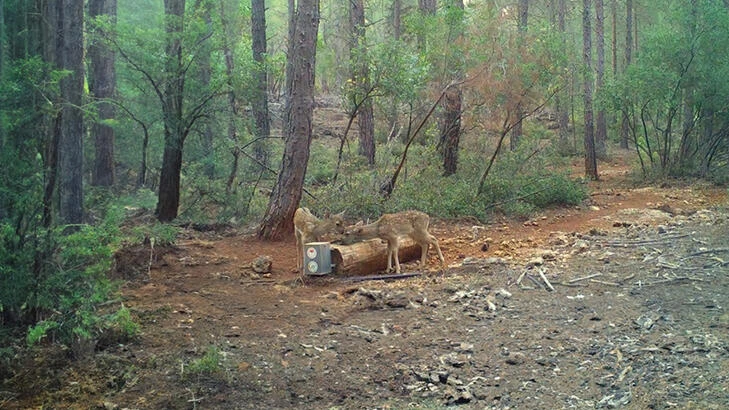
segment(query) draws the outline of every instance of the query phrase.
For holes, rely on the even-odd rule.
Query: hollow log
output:
[[[385,270],[387,266],[387,243],[379,239],[373,239],[348,245],[334,244],[331,245],[331,257],[335,274],[346,275],[360,275],[369,274]],[[410,238],[408,237],[400,239],[399,257],[401,265],[406,262],[420,258],[421,254],[421,247]]]

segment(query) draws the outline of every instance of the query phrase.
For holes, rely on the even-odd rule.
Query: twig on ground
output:
[[[550,291],[554,291],[555,290],[544,274],[544,272],[541,268],[537,270],[541,278],[545,283],[547,287]]]
[[[620,286],[620,284],[613,282],[603,281],[594,279],[590,279],[590,282],[603,284],[606,285],[618,287]]]
[[[682,259],[688,258],[691,257],[698,256],[706,254],[715,253],[729,252],[729,248],[718,248],[714,249],[711,249],[694,252],[683,257]]]
[[[578,278],[573,279],[568,281],[567,283],[571,283],[570,284],[584,280],[591,279],[595,277],[601,276],[603,274],[598,272],[594,274]]]

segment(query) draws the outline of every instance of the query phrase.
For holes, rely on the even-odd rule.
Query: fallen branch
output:
[[[702,282],[705,280],[698,278],[694,278],[685,276],[681,276],[681,277],[670,278],[668,279],[660,280],[653,282],[649,282],[641,284],[645,286],[646,286],[662,284],[674,282],[685,281],[695,281]]]
[[[543,270],[542,269],[538,269],[538,272],[542,280],[543,280],[550,291],[554,291],[555,290],[544,274]]]
[[[695,252],[687,255],[682,258],[683,259],[696,256],[713,253],[729,252],[729,248],[715,248],[717,249],[712,249],[700,251]]]
[[[401,274],[381,275],[371,276],[373,275],[365,276],[347,277],[344,281],[351,282],[357,282],[379,280],[402,279],[407,278],[414,277],[423,275],[420,273],[409,273],[405,274]]]
[[[622,241],[616,240],[604,241],[601,243],[605,246],[616,247],[628,247],[646,245],[651,245],[663,243],[672,241],[678,239],[684,238],[690,236],[689,234],[682,234],[680,235],[676,235],[666,236],[656,239],[648,239],[629,241]],[[600,240],[595,238],[594,241],[600,242]]]
[[[573,283],[578,282],[584,280],[591,279],[602,275],[602,273],[596,273],[594,274],[578,278],[573,279],[568,281],[567,283]]]
[[[521,285],[521,282],[527,273],[527,270],[524,270],[520,275],[517,280],[516,283],[517,285]]]
[[[620,284],[612,282],[598,280],[594,279],[590,279],[590,282],[603,284],[606,285],[618,287],[620,286]]]

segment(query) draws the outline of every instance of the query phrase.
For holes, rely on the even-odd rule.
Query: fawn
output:
[[[332,233],[336,233],[340,234],[344,233],[344,212],[328,217],[321,219],[317,218],[308,208],[298,208],[294,215],[294,224],[297,247],[297,267],[299,271],[303,273],[303,267],[304,247],[306,243],[317,241],[326,234]]]
[[[430,245],[435,246],[442,267],[444,263],[444,259],[437,239],[432,235],[428,231],[430,217],[425,212],[410,210],[392,214],[385,214],[375,222],[364,225],[360,223],[349,228],[345,231],[344,242],[349,243],[360,240],[379,238],[387,241],[388,259],[387,271],[392,271],[392,260],[394,256],[396,274],[401,272],[398,253],[401,237],[410,237],[421,246],[421,267],[425,267],[427,262],[427,255]]]

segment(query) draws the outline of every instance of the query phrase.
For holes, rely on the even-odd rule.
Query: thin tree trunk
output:
[[[108,122],[116,117],[116,106],[107,100],[114,98],[116,91],[115,52],[105,44],[100,37],[95,40],[90,42],[88,56],[90,69],[89,76],[89,89],[96,103],[98,118],[92,125],[91,134],[95,142],[95,158],[91,184],[95,186],[111,187],[115,182],[114,163],[114,154],[115,132]],[[93,20],[106,15],[112,25],[116,24],[117,0],[88,0],[89,17]],[[99,35],[104,37],[114,34],[100,32]],[[93,27],[98,31],[103,31],[102,27]]]
[[[270,129],[268,103],[268,83],[267,66],[265,61],[265,57],[267,50],[266,29],[265,0],[252,0],[251,26],[252,38],[252,47],[253,57],[256,62],[255,81],[256,85],[254,91],[253,99],[251,102],[255,126],[255,131],[256,143],[254,143],[254,156],[258,162],[268,166],[269,156],[267,148],[267,141],[270,135]]]
[[[443,176],[447,176],[455,174],[457,170],[461,128],[462,94],[461,87],[456,85],[447,90],[444,96],[443,105],[444,110],[441,133],[442,137]],[[460,56],[456,55],[449,58],[447,72],[452,73],[456,76],[455,81],[460,80],[463,70]],[[459,21],[455,30],[455,35],[451,42],[457,44],[459,43],[463,36],[463,28]],[[464,5],[463,0],[450,0],[447,6],[457,8],[460,14],[464,9]]]
[[[214,156],[213,137],[214,133],[212,124],[210,120],[206,119],[202,127],[202,146],[204,158],[204,173],[211,181],[215,176],[215,165]],[[204,89],[208,89],[210,85],[212,73],[211,60],[211,47],[206,44],[201,46],[199,53],[198,61],[200,81]],[[197,0],[194,8],[198,10],[202,8],[203,19],[206,25],[206,31],[202,33],[202,37],[206,37],[211,35],[213,30],[210,9],[211,5],[209,3]]]
[[[180,197],[180,177],[184,139],[183,110],[184,75],[182,71],[182,52],[181,35],[183,28],[183,21],[185,6],[185,0],[165,0],[166,49],[166,75],[163,99],[163,116],[165,140],[156,214],[158,219],[162,222],[169,222],[176,218],[178,213]]]
[[[400,131],[399,116],[397,102],[397,98],[392,98],[390,107],[387,113],[389,134],[387,140],[389,141],[395,138]],[[399,41],[401,37],[402,9],[402,5],[401,0],[393,0],[392,11],[392,34],[395,41]]]
[[[625,63],[624,72],[632,62],[632,42],[633,44],[632,35],[633,9],[632,0],[626,0],[626,28],[625,51]],[[630,136],[630,119],[624,114],[621,120],[621,148],[627,149]],[[625,114],[626,110],[623,110]]]
[[[351,41],[350,46],[351,80],[357,89],[354,99],[362,99],[358,112],[353,114],[357,116],[359,132],[359,154],[365,158],[369,166],[374,166],[375,160],[375,152],[373,106],[370,96],[371,83],[370,83],[365,30],[364,0],[350,0],[350,19]]]
[[[292,78],[286,80],[291,86],[287,103],[284,127],[285,146],[278,179],[271,194],[267,210],[258,233],[259,238],[270,240],[279,240],[293,231],[293,215],[300,202],[309,156],[312,133],[312,120],[314,104],[314,91],[316,44],[319,21],[319,0],[299,0],[294,18],[295,30],[290,32],[288,63],[291,67],[290,71]]]
[[[510,148],[512,151],[516,150],[523,133],[523,128],[522,124],[525,110],[521,103],[517,105],[516,112],[516,121],[510,135]],[[526,37],[524,36],[528,29],[528,14],[529,0],[519,0],[518,5],[518,30],[521,36]],[[526,38],[521,38],[521,43],[525,42]]]
[[[596,75],[596,92],[599,93],[604,84],[605,61],[604,20],[604,9],[603,0],[595,0],[596,27],[595,31],[596,35],[596,50],[597,54]],[[596,154],[599,159],[607,159],[607,129],[606,114],[603,108],[597,111],[595,134]]]
[[[83,219],[83,115],[81,111],[84,81],[83,52],[83,0],[58,0],[56,5],[59,41],[56,51],[56,61],[61,69],[71,72],[60,81],[60,92],[63,103],[61,110],[60,135],[58,142],[59,209],[60,223],[65,224],[81,224]]]
[[[436,14],[437,8],[437,0],[418,0],[418,9],[420,13],[424,16],[432,16]],[[417,39],[418,49],[421,53],[425,53],[427,45],[427,37],[426,32],[418,31],[417,35]]]
[[[561,150],[566,153],[574,151],[570,148],[572,145],[569,141],[569,111],[566,109],[570,100],[571,80],[571,75],[569,79],[565,78],[565,83],[569,80],[569,87],[565,84],[562,91],[557,93],[557,116],[559,127],[559,138]],[[557,18],[559,31],[562,37],[561,43],[561,47],[566,53],[566,24],[565,20],[566,8],[566,0],[558,0],[558,14]]]
[[[232,153],[233,158],[230,171],[226,185],[226,193],[232,192],[238,172],[240,153],[237,122],[238,118],[238,108],[237,97],[234,88],[233,79],[235,67],[234,63],[235,59],[230,45],[228,39],[233,36],[225,10],[224,3],[220,2],[220,14],[223,33],[222,43],[224,60],[226,72],[226,80],[228,87],[227,95],[230,112],[227,118],[227,136],[233,146]],[[258,8],[254,3],[253,8]]]
[[[590,18],[591,0],[583,0],[583,59],[585,67],[584,80],[584,126],[585,170],[586,177],[594,180],[598,180],[597,166],[594,136],[593,113],[593,106],[592,96],[593,92],[592,79],[591,19]]]

